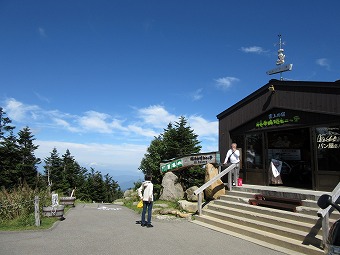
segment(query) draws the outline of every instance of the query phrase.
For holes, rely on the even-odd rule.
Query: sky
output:
[[[279,74],[267,75],[266,71],[276,68],[276,63],[279,46],[279,35],[281,35],[285,57],[285,64],[293,64],[293,70],[283,73],[283,79],[301,81],[334,81],[340,79],[340,1],[335,0],[323,1],[308,0],[264,1],[243,0],[233,1],[174,0],[170,1],[140,0],[81,0],[65,1],[37,0],[33,1],[17,0],[0,0],[0,105],[16,127],[16,132],[26,126],[30,128],[39,147],[34,154],[44,160],[56,148],[61,157],[68,149],[80,165],[88,169],[93,168],[118,180],[127,175],[137,179],[143,177],[138,168],[150,142],[165,130],[168,124],[178,121],[180,116],[185,117],[201,143],[202,152],[218,151],[218,121],[216,116],[273,79],[280,79]]]

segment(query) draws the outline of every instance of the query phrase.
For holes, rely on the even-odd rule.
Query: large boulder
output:
[[[220,179],[218,179],[208,187],[205,190],[205,198],[208,199],[216,199],[223,195],[225,195],[225,187],[223,183]],[[211,164],[207,164],[206,166],[205,179],[205,183],[212,179],[213,178],[217,175],[218,175],[218,168],[215,167]]]
[[[184,197],[184,193],[183,189],[181,185],[178,181],[178,177],[173,173],[171,172],[167,172],[164,176],[162,180],[162,185],[163,189],[161,193],[160,200],[173,201],[175,201],[183,198]]]
[[[194,191],[198,189],[198,187],[197,186],[193,186],[189,188],[185,191],[185,198],[189,201],[195,202],[198,201],[198,195],[196,195],[195,196]]]
[[[180,209],[181,210],[183,210],[187,212],[193,213],[197,212],[198,208],[198,204],[196,203],[191,202],[184,200],[180,200],[178,201]]]
[[[128,197],[132,197],[131,196],[134,192],[134,190],[132,189],[128,189],[130,190],[126,190],[124,193],[124,198]]]

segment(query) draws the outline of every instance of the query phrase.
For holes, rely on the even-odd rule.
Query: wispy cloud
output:
[[[191,94],[191,97],[193,101],[197,101],[203,98],[202,91],[204,90],[201,88],[199,89],[198,89]]]
[[[46,33],[44,28],[40,27],[38,28],[38,32],[40,36],[40,37],[44,38],[47,37]]]
[[[217,89],[218,88],[224,90],[228,89],[229,88],[236,83],[240,81],[238,78],[232,77],[222,77],[224,78],[219,78],[215,80],[216,82]]]
[[[6,100],[4,109],[9,117],[13,120],[19,122],[24,122],[30,119],[37,119],[40,114],[41,109],[38,106],[34,105],[26,105],[12,98],[11,98],[7,100]]]
[[[117,145],[101,143],[81,143],[63,142],[55,140],[37,140],[36,143],[40,145],[37,151],[37,156],[43,159],[49,156],[53,149],[53,148],[57,148],[58,153],[63,154],[68,149],[74,155],[76,160],[82,164],[85,168],[93,167],[97,170],[110,170],[113,172],[117,172],[121,174],[127,174],[127,172],[137,173],[140,162],[146,150],[147,145],[125,144],[121,144]]]
[[[245,52],[246,53],[253,53],[260,54],[267,53],[268,51],[263,49],[262,47],[256,46],[253,46],[249,47],[241,47],[241,51]]]
[[[33,93],[40,99],[40,100],[45,102],[50,103],[50,100],[46,97],[36,92]]]
[[[154,137],[162,133],[169,123],[177,122],[180,116],[170,113],[164,106],[158,105],[153,105],[142,108],[132,108],[132,113],[124,119],[113,118],[111,115],[90,110],[80,115],[75,115],[55,110],[47,110],[35,105],[29,105],[21,102],[13,98],[10,98],[1,103],[8,117],[18,124],[29,126],[32,131],[40,131],[36,136],[36,144],[40,146],[37,151],[37,157],[44,158],[48,157],[53,148],[57,148],[58,152],[63,154],[68,148],[82,166],[99,168],[98,170],[102,170],[114,172],[128,171],[137,173],[137,170],[148,145]],[[190,115],[186,117],[190,126],[198,136],[204,152],[217,150],[218,138],[218,121],[209,121],[198,115]],[[76,137],[74,134],[81,135]],[[40,138],[42,135],[44,139]]]
[[[330,68],[330,63],[328,59],[326,58],[321,58],[316,60],[316,64],[322,67],[325,67],[328,71]]]
[[[56,110],[45,110],[36,105],[31,105],[25,104],[11,97],[4,102],[4,110],[11,119],[23,125],[28,125],[31,129],[40,130],[46,130],[53,129],[73,133],[94,135],[101,134],[112,136],[112,134],[120,138],[124,137],[128,140],[143,137],[149,139],[163,132],[163,129],[170,123],[176,122],[180,117],[167,111],[164,106],[158,105],[154,105],[142,108],[133,108],[134,113],[131,114],[132,118],[121,119],[113,118],[111,115],[91,110],[83,113],[82,115],[74,115]],[[188,121],[192,123],[192,127],[199,136],[217,136],[217,131],[216,126],[218,122],[209,122],[201,117],[193,116],[187,116]],[[236,78],[227,77],[222,79],[219,83],[225,84],[233,82]]]

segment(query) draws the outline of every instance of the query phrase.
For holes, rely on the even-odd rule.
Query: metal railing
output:
[[[331,205],[324,209],[319,209],[317,213],[317,214],[321,219],[322,217],[322,222],[323,238],[322,242],[324,246],[325,245],[328,237],[329,229],[329,218],[330,214],[333,210]],[[330,194],[331,197],[333,202],[337,202],[338,199],[340,195],[340,181],[338,184]]]
[[[202,211],[202,195],[203,191],[211,185],[216,181],[236,168],[239,167],[239,163],[235,164],[232,164],[213,178],[200,187],[196,190],[194,192],[195,195],[198,195],[198,214],[201,215]],[[228,186],[230,192],[232,189],[232,178],[231,173],[228,177]],[[235,180],[236,176],[235,174],[234,177],[234,182],[236,183],[237,180]],[[221,167],[222,165],[218,166]]]

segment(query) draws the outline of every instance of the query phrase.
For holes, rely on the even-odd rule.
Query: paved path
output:
[[[284,255],[282,253],[221,233],[202,227],[185,220],[175,220],[153,219],[154,228],[146,228],[136,224],[136,220],[140,220],[140,216],[133,211],[125,207],[116,205],[102,205],[98,208],[98,204],[87,204],[85,205],[78,205],[67,213],[64,221],[59,222],[52,229],[40,231],[0,232],[0,255],[7,255],[65,255],[72,254],[87,255],[100,254],[104,255],[109,254],[130,255],[134,254],[143,255],[159,254],[166,255],[183,254],[187,255],[208,254],[253,255]]]

